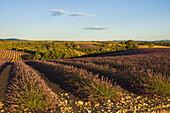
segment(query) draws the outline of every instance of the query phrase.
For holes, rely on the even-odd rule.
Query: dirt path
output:
[[[1,72],[3,73],[0,73],[0,101],[1,101],[5,98],[6,90],[8,82],[9,74],[11,68],[11,64],[9,65],[5,66],[7,67]]]

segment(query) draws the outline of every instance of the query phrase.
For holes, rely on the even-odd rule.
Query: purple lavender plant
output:
[[[9,79],[9,83],[7,93],[7,97],[5,101],[5,103],[9,109],[10,112],[15,112],[30,111],[35,112],[40,110],[42,111],[46,111],[52,109],[56,109],[57,102],[54,94],[51,90],[47,85],[43,79],[41,79],[41,78],[37,71],[27,65],[21,61],[16,61],[12,66]]]
[[[131,50],[129,51],[118,52],[114,54],[110,54],[110,56],[101,57],[81,58],[53,60],[47,60],[51,62],[56,62],[69,65],[72,65],[79,68],[83,68],[93,73],[94,74],[99,74],[99,77],[105,76],[111,79],[113,78],[116,82],[124,88],[126,88],[131,91],[135,91],[137,93],[153,94],[164,95],[169,96],[170,90],[169,85],[170,87],[170,82],[169,78],[170,70],[169,66],[170,64],[170,60],[168,56],[170,56],[170,49],[155,49],[150,49]]]
[[[48,62],[44,61],[30,61],[26,63],[32,66],[36,69],[46,74],[46,75],[49,79],[51,78],[56,80],[56,83],[60,83],[66,87],[68,88],[66,89],[72,90],[72,92],[79,95],[84,99],[90,100],[93,101],[102,102],[102,103],[107,101],[108,100],[114,101],[120,97],[121,95],[121,90],[120,86],[114,85],[113,86],[110,79],[110,81],[106,78],[103,77],[101,80],[98,76],[99,75],[93,75],[93,74],[88,72],[84,69],[80,69],[73,66],[65,65],[57,63]]]

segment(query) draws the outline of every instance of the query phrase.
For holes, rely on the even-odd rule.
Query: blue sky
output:
[[[170,39],[170,0],[0,0],[0,38],[16,38],[32,40],[84,40],[82,41],[91,40],[126,40],[130,39],[137,40],[153,40]]]

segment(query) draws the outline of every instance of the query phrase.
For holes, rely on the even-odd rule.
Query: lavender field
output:
[[[120,52],[110,53],[110,54],[97,57],[63,59],[41,60],[30,60],[25,62],[21,61],[17,61],[13,63],[10,71],[7,90],[6,98],[2,100],[4,101],[3,112],[50,112],[84,112],[88,113],[103,112],[101,113],[108,112],[118,113],[129,112],[168,112],[170,108],[170,49],[166,48],[152,48],[148,49],[144,49],[130,50]]]

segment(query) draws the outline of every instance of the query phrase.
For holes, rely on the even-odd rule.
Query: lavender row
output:
[[[146,69],[142,67],[130,66],[127,68],[124,67],[126,66],[119,66],[119,68],[113,68],[106,64],[104,65],[95,64],[91,62],[87,63],[89,62],[70,61],[62,60],[50,60],[48,61],[54,62],[66,64],[75,66],[79,68],[84,68],[89,71],[94,73],[95,74],[99,74],[102,78],[102,76],[106,76],[110,79],[112,79],[116,80],[116,82],[124,88],[126,88],[132,91],[138,91],[138,93],[151,94],[165,95],[168,96],[170,95],[170,77],[166,74],[163,75],[163,74],[155,72],[154,71],[150,69]]]
[[[50,80],[54,80],[52,81],[63,86],[60,87],[63,87],[75,94],[80,96],[83,99],[88,100],[94,102],[99,102],[103,103],[107,102],[107,100],[115,101],[116,100],[121,96],[121,90],[120,86],[116,85],[117,84],[112,85],[111,80],[107,80],[109,79],[106,77],[99,78],[98,75],[94,75],[91,73],[83,69],[75,68],[74,66],[70,66],[57,63],[48,62],[44,61],[30,61],[26,63],[32,66],[36,69],[43,73],[45,73],[47,77]]]
[[[5,103],[8,108],[9,112],[22,112],[27,111],[36,112],[40,111],[44,112],[51,109],[56,109],[57,102],[54,94],[41,77],[39,73],[35,70],[21,61],[16,61],[12,66],[10,73],[9,80],[8,88],[7,93],[7,97],[5,101]]]
[[[111,57],[106,57],[100,58],[102,57],[95,58],[91,58],[75,59],[68,59],[66,60],[73,61],[78,61],[86,63],[86,62],[90,63],[89,62],[102,65],[108,65],[113,68],[127,68],[135,66],[136,67],[141,67],[147,69],[152,69],[153,71],[158,73],[170,75],[170,69],[169,67],[170,63],[170,59],[168,57],[160,56],[150,56],[146,55],[144,56],[138,55],[134,55],[136,56],[127,56]]]
[[[131,86],[133,82],[134,81],[130,81],[129,78],[129,76],[128,76],[123,72],[119,69],[118,70],[115,68],[111,68],[108,64],[102,65],[104,64],[98,65],[100,64],[95,64],[91,62],[85,62],[73,61],[69,61],[61,59],[58,59],[54,60],[48,60],[46,61],[52,62],[59,63],[67,65],[72,65],[78,68],[83,68],[87,70],[88,72],[92,72],[94,74],[99,74],[99,76],[100,78],[104,76],[104,77],[108,77],[111,81],[113,79],[114,81],[112,82],[117,82],[120,86],[126,89],[130,89],[132,91],[137,89],[134,88],[141,87],[140,85],[136,85],[132,88]]]
[[[170,49],[150,48],[152,49],[144,49],[132,50],[120,52],[117,52],[109,55],[105,57],[86,58],[82,58],[66,59],[67,60],[75,61],[86,62],[91,62],[97,64],[106,64],[114,68],[119,68],[123,67],[127,68],[135,66],[138,67],[142,67],[146,69],[150,69],[158,73],[170,75],[170,69],[169,64],[170,66]]]

